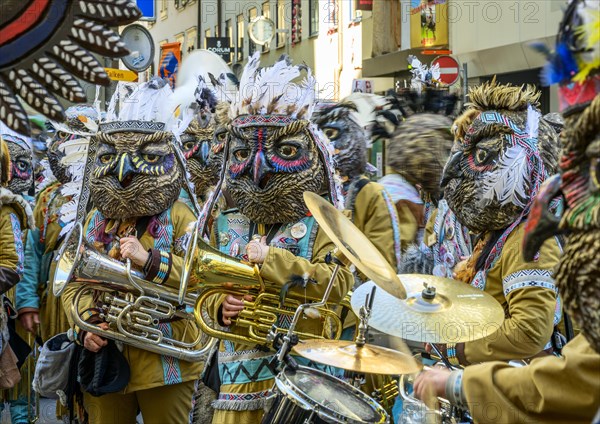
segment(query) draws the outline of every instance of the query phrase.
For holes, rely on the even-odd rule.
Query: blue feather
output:
[[[573,54],[569,47],[566,43],[559,43],[556,48],[556,52],[550,55],[548,62],[542,69],[540,76],[541,81],[544,86],[547,86],[572,80],[570,79],[579,72],[579,67]]]

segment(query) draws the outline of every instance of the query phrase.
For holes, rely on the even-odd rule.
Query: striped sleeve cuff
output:
[[[552,290],[556,293],[559,293],[552,277],[552,273],[550,270],[538,269],[528,269],[526,270],[521,270],[510,274],[503,279],[503,287],[504,295],[506,296],[514,290],[527,288],[538,287],[544,288]]]
[[[467,409],[467,402],[464,393],[462,381],[463,377],[463,370],[456,370],[452,371],[446,383],[446,398],[452,405],[456,406],[461,409]]]
[[[151,281],[157,284],[164,284],[167,280],[170,274],[172,265],[172,257],[171,253],[155,249],[151,249],[149,258],[144,267],[144,271],[146,280]]]

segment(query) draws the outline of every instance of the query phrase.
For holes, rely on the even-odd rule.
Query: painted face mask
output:
[[[176,159],[170,143],[173,136],[171,132],[157,131],[149,134],[131,131],[111,131],[101,127],[102,132],[97,135],[98,147],[90,186],[93,203],[104,216],[114,219],[124,219],[134,217],[156,215],[170,207],[178,198],[180,189],[183,183],[182,170]]]
[[[306,215],[307,210],[302,198],[303,191],[322,192],[325,188],[325,171],[313,138],[308,130],[309,121],[292,121],[283,116],[271,118],[285,124],[281,126],[253,125],[245,126],[239,121],[234,120],[230,143],[230,156],[227,167],[227,187],[242,213],[254,221],[267,224],[293,222]]]
[[[11,169],[12,177],[7,188],[16,194],[20,194],[28,192],[33,183],[33,163],[32,150],[30,145],[26,139],[11,135],[3,135],[9,150],[11,161]]]
[[[194,185],[195,194],[198,198],[203,199],[211,188],[217,183],[219,179],[224,158],[223,157],[224,149],[227,138],[227,129],[219,123],[217,110],[213,110],[213,114],[209,111],[198,114],[181,136],[182,151],[186,159],[191,180]],[[228,108],[229,104],[222,104],[220,108]]]
[[[62,147],[66,142],[71,142],[83,137],[87,137],[92,133],[96,133],[99,117],[96,108],[89,105],[77,105],[71,107],[66,110],[67,119],[64,123],[50,122],[47,123],[48,128],[53,131],[51,139],[47,142],[47,156],[49,164],[53,174],[59,182],[64,184],[70,181],[72,177],[69,173],[68,168],[63,161],[65,157],[65,153]]]
[[[335,205],[339,198],[339,189],[333,181],[333,165],[325,136],[309,119],[313,111],[316,81],[308,68],[291,64],[286,56],[271,67],[259,69],[260,53],[251,56],[240,80],[240,90],[238,98],[232,102],[229,115],[234,118],[228,127],[229,135],[229,153],[226,165],[226,187],[241,213],[257,223],[268,224],[295,222],[308,213],[302,197],[305,190],[327,195]],[[303,69],[308,74],[300,86],[290,82],[299,76]]]
[[[318,104],[316,109],[313,113],[312,119],[319,127],[329,141],[332,147],[334,164],[336,173],[340,176],[343,182],[349,182],[362,175],[366,172],[367,164],[367,135],[365,130],[356,121],[352,116],[352,112],[357,112],[357,107],[351,102],[341,102],[343,103],[322,104]]]
[[[106,121],[100,124],[100,130],[96,137],[97,149],[92,170],[90,183],[91,197],[95,207],[107,218],[121,220],[135,217],[154,216],[168,209],[178,199],[184,180],[184,169],[178,158],[173,130],[177,125],[173,112],[164,105],[171,104],[173,92],[163,79],[156,78],[146,83],[120,87],[115,96],[123,95],[123,105],[117,114],[113,108],[108,108]],[[117,103],[113,98],[112,105]]]
[[[527,260],[533,259],[546,239],[558,233],[564,233],[565,247],[555,274],[555,280],[567,311],[595,350],[600,353],[600,256],[598,252],[600,244],[600,94],[600,51],[597,44],[597,30],[600,18],[600,5],[596,2],[577,0],[570,2],[560,26],[555,53],[550,55],[548,63],[544,68],[542,78],[547,85],[558,83],[559,102],[564,119],[564,128],[561,133],[562,151],[560,161],[560,175],[555,175],[545,182],[533,205],[526,229],[523,251]],[[563,194],[565,201],[565,210],[560,219],[548,208],[551,201],[557,194]]]
[[[532,87],[527,88],[499,85],[494,80],[471,90],[469,108],[454,122],[455,140],[450,159],[445,167],[442,184],[445,188],[445,198],[461,223],[474,232],[481,233],[492,230],[501,230],[517,224],[528,212],[532,197],[536,195],[543,180],[556,170],[556,162],[559,149],[558,138],[550,125],[540,119],[540,114],[536,107],[540,94]]]

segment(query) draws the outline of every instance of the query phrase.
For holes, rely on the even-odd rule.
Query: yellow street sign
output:
[[[124,70],[112,68],[104,68],[111,80],[133,82],[137,81],[138,77],[138,73],[128,70]]]

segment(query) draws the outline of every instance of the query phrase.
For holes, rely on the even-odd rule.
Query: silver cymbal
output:
[[[369,321],[370,326],[384,333],[412,341],[432,343],[455,343],[471,341],[491,335],[499,328],[504,319],[504,311],[501,305],[490,295],[465,283],[445,278],[415,274],[404,274],[399,276],[408,293],[406,300],[401,300],[381,290],[376,291]],[[355,290],[351,298],[352,309],[357,314],[375,283],[371,281],[363,284]],[[431,294],[424,293],[424,285],[435,288],[435,293],[432,299],[427,299]]]

